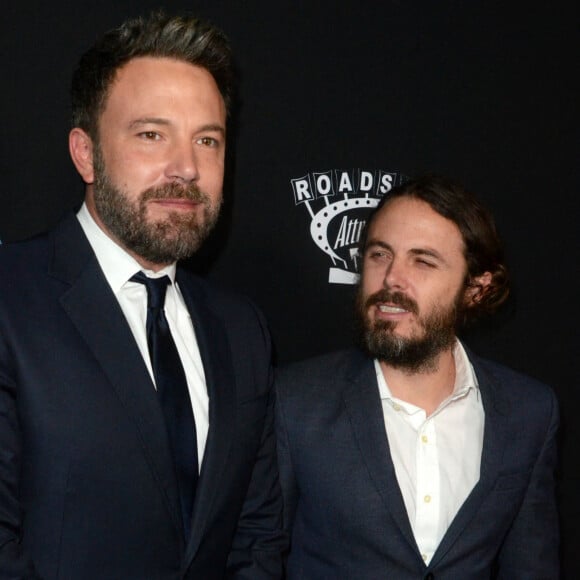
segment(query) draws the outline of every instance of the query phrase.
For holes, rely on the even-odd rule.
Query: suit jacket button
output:
[[[435,577],[433,573],[429,573],[425,576],[424,580],[434,580],[435,578]]]

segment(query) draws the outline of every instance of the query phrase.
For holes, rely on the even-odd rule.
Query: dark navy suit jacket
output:
[[[190,542],[184,546],[178,494],[163,417],[149,374],[123,314],[74,215],[69,217],[49,235],[0,248],[0,578],[143,580],[242,578],[279,578],[284,537],[281,528],[281,500],[277,475],[271,386],[270,341],[261,316],[247,300],[216,288],[178,268],[177,280],[194,324],[209,391],[209,433],[195,501]]]
[[[295,364],[281,370],[277,380],[277,430],[281,479],[285,502],[285,524],[291,535],[291,548],[288,563],[288,579],[379,580],[416,580],[420,579],[473,580],[500,578],[507,580],[550,580],[558,578],[558,531],[554,477],[558,412],[555,398],[550,388],[506,368],[470,355],[479,383],[485,414],[484,437],[479,481],[461,507],[428,566],[422,560],[412,532],[390,454],[373,361],[353,349]]]

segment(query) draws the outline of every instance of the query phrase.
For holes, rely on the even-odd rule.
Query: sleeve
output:
[[[284,510],[283,513],[283,527],[290,538],[291,536],[298,499],[298,489],[294,473],[290,450],[289,439],[284,410],[282,391],[281,387],[282,381],[280,377],[277,377],[276,384],[276,391],[277,395],[275,420],[277,437],[277,445],[280,479],[283,497]]]
[[[557,461],[557,445],[556,438],[559,421],[558,405],[554,394],[550,390],[550,418],[541,449],[533,469],[528,487],[521,507],[503,543],[498,560],[498,579],[511,580],[515,578],[523,578],[531,580],[555,580],[559,578],[559,529],[556,496],[555,472]]]
[[[22,509],[19,498],[21,459],[21,438],[17,407],[16,384],[7,369],[7,349],[4,341],[0,339],[0,578],[34,579],[38,577],[34,571],[32,563],[23,551],[22,544]]]
[[[287,548],[287,539],[282,527],[282,498],[279,481],[274,424],[274,408],[273,373],[271,363],[271,353],[269,336],[265,329],[265,324],[260,314],[258,315],[262,324],[263,334],[267,347],[268,373],[268,399],[262,436],[246,497],[242,509],[227,566],[226,578],[238,580],[278,580],[283,577],[283,555]]]

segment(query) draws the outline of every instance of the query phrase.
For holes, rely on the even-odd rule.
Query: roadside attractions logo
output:
[[[336,169],[322,172],[312,172],[300,178],[291,179],[295,205],[305,207],[311,217],[310,234],[314,242],[330,259],[332,265],[329,269],[328,282],[336,284],[357,284],[359,277],[358,243],[370,211],[378,205],[380,199],[394,187],[406,180],[405,176],[398,172],[378,170],[340,170]]]

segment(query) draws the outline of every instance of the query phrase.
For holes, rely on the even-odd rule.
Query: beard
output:
[[[96,146],[94,156],[94,201],[98,215],[107,228],[124,247],[138,256],[154,264],[168,264],[191,256],[207,237],[217,222],[221,205],[221,200],[212,203],[210,197],[199,189],[195,183],[184,186],[174,183],[148,189],[142,192],[136,201],[131,201],[127,193],[114,185],[107,174],[100,147]],[[170,212],[165,219],[154,221],[147,219],[147,206],[149,201],[158,199],[182,199],[201,204],[202,211],[201,215],[196,211],[186,214],[179,212]]]
[[[416,302],[401,292],[393,292],[382,290],[365,298],[359,285],[356,300],[356,323],[361,347],[370,356],[393,367],[411,373],[431,372],[437,368],[437,357],[441,352],[450,348],[455,343],[457,322],[462,302],[463,290],[459,291],[449,306],[436,306],[426,316],[420,316],[419,308]],[[416,316],[419,328],[413,330],[410,336],[404,337],[396,334],[397,321],[372,320],[369,315],[370,308],[381,302],[388,302],[405,309]]]

